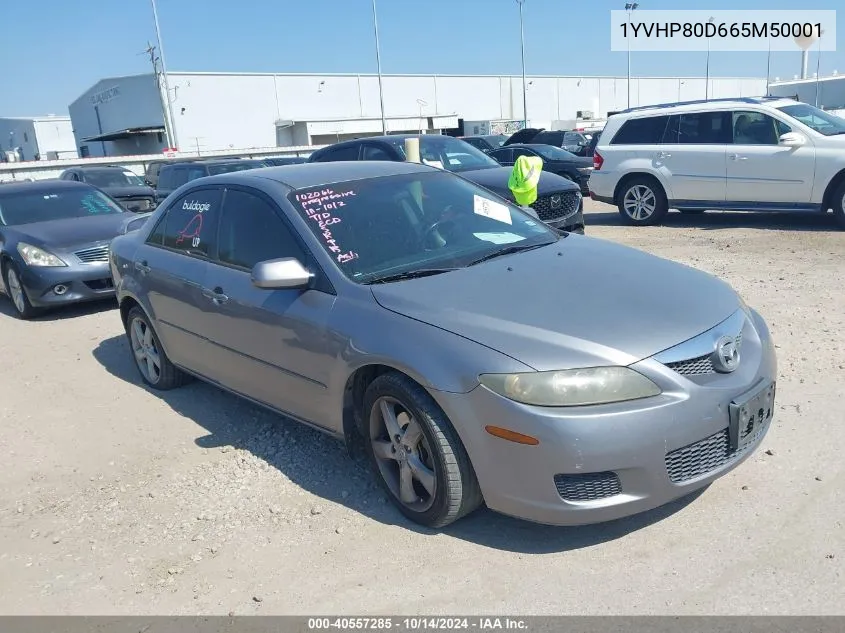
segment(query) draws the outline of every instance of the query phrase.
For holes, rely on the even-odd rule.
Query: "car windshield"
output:
[[[81,186],[70,189],[27,190],[26,192],[0,193],[0,223],[9,226],[98,215],[125,213],[123,209],[101,192],[89,187]]]
[[[831,114],[807,104],[799,104],[779,107],[778,110],[799,121],[817,132],[826,136],[845,134],[845,119]]]
[[[557,241],[560,235],[512,204],[497,197],[485,189],[447,173],[435,172],[382,177],[334,184],[295,191],[288,195],[290,202],[303,217],[321,245],[347,277],[359,283],[375,283],[388,277],[446,271],[466,266],[507,249],[537,247]]]
[[[480,150],[464,141],[453,137],[442,135],[421,135],[420,140],[420,157],[423,163],[455,172],[480,169],[500,166],[497,162]],[[403,136],[390,140],[405,159]]]
[[[239,160],[230,163],[210,165],[208,169],[210,175],[215,175],[264,167],[266,165],[260,161],[244,160]]]
[[[532,148],[544,159],[547,160],[560,160],[564,161],[577,160],[577,157],[573,154],[565,150],[549,145],[539,145]]]
[[[124,187],[129,186],[145,186],[143,180],[132,172],[120,170],[86,170],[84,173],[84,178],[86,182],[100,188]]]
[[[507,140],[507,136],[503,135],[494,135],[485,137],[488,142],[495,148],[501,147],[506,140]]]

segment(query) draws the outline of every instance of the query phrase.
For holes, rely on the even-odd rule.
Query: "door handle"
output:
[[[135,269],[143,274],[148,274],[151,270],[150,266],[148,266],[146,261],[137,262],[137,260],[134,264]]]
[[[671,153],[661,151],[657,153],[657,158],[666,158],[671,157]]]
[[[747,160],[747,157],[738,155],[736,154],[732,154],[727,157],[731,160],[738,160],[742,161]]]
[[[202,288],[202,295],[218,305],[225,303],[229,300],[228,296],[224,293],[222,288],[218,286],[212,290],[207,288]]]

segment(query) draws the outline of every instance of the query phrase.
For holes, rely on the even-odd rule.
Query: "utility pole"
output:
[[[162,110],[163,118],[165,125],[165,134],[167,138],[167,144],[168,148],[172,146],[171,143],[172,136],[170,122],[170,117],[168,116],[167,109],[162,92],[161,85],[161,79],[159,69],[159,58],[156,54],[156,47],[149,42],[144,52],[148,55],[153,69],[156,86]]]
[[[525,60],[524,37],[523,6],[525,0],[515,0],[519,6],[520,29],[521,47],[522,77],[523,107],[524,121],[524,128],[527,128],[527,94],[526,79]]]
[[[156,5],[156,0],[151,0],[157,40],[162,70],[162,75],[167,107],[167,113],[170,119],[170,133],[168,136],[168,145],[172,148],[178,149],[178,140],[175,127],[175,119],[173,112],[164,53]]]
[[[381,116],[382,130],[383,135],[387,135],[387,130],[384,107],[382,80],[382,72],[380,56],[380,46],[378,26],[376,6],[376,0],[372,0],[372,6],[374,33],[376,49],[377,65],[379,92]]]

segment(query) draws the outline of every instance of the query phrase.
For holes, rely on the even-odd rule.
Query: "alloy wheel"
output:
[[[406,407],[395,398],[384,396],[375,401],[370,414],[370,439],[372,448],[380,473],[391,492],[405,507],[416,512],[424,512],[430,508],[434,502],[437,489],[437,478],[431,449],[423,432],[421,424]]]
[[[161,376],[161,359],[152,330],[146,322],[139,318],[134,318],[130,327],[130,338],[133,354],[139,369],[146,380],[153,384],[157,383]]]
[[[15,270],[10,267],[7,272],[8,289],[13,303],[18,312],[22,314],[26,312],[26,305],[22,287],[19,279]]]
[[[623,201],[623,206],[627,214],[635,221],[642,221],[647,219],[652,216],[656,208],[657,201],[654,193],[647,185],[637,184],[626,191]]]

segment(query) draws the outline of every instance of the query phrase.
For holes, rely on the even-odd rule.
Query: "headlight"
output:
[[[25,263],[29,266],[57,267],[66,266],[64,262],[56,256],[44,250],[32,245],[21,242],[17,246],[18,251]]]
[[[661,394],[661,389],[653,382],[642,374],[625,367],[597,367],[581,369],[513,374],[486,374],[479,377],[481,384],[498,394],[515,401],[531,405],[557,407],[593,405],[634,400]]]

